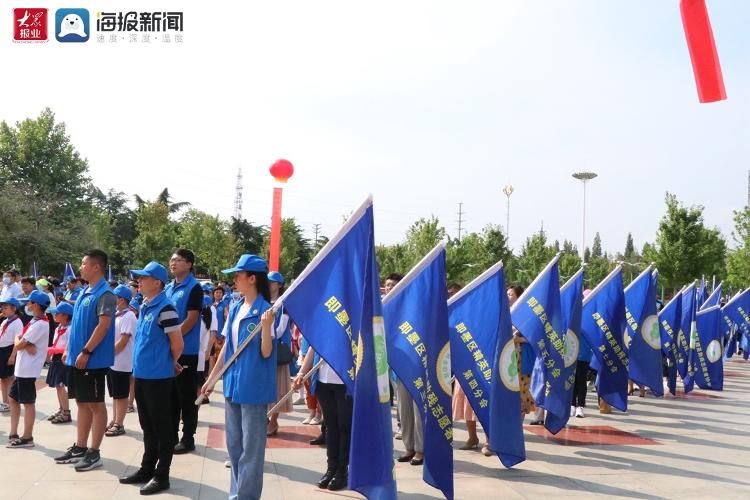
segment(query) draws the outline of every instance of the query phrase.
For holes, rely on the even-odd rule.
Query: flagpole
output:
[[[267,419],[279,409],[294,393],[297,389],[290,389],[267,413]],[[303,376],[302,381],[303,382],[309,379],[321,366],[325,362],[321,358],[312,369]]]
[[[647,273],[650,273],[653,264],[651,264],[643,271],[633,280],[629,283],[627,287],[625,287],[624,292],[627,292],[631,287],[632,289],[633,285]]]
[[[684,285],[683,287],[678,293],[674,295],[670,301],[665,305],[662,308],[657,314],[657,317],[661,316],[662,312],[663,312],[676,300],[678,296],[681,296],[685,288]]]
[[[584,272],[584,268],[582,267],[572,276],[568,280],[560,289],[560,292],[562,292],[575,282],[578,276]]]
[[[543,269],[525,290],[510,309],[511,313],[517,308],[519,304],[523,303],[527,295],[529,295],[533,289],[533,288],[543,275],[555,264],[556,264],[561,256],[562,252],[558,252],[553,258]],[[554,285],[559,288],[559,282]]]

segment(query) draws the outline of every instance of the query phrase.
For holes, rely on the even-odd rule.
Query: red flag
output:
[[[700,102],[705,103],[723,100],[727,99],[719,60],[705,2],[705,0],[681,0],[680,7],[685,34],[693,68]]]

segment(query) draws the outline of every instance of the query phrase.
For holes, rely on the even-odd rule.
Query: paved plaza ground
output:
[[[750,363],[733,359],[725,364],[725,388],[724,392],[696,391],[685,397],[631,397],[627,414],[600,415],[594,410],[596,394],[590,394],[586,419],[571,419],[571,425],[554,439],[536,427],[526,426],[527,461],[510,470],[503,468],[496,457],[485,457],[477,451],[454,451],[455,496],[459,499],[498,499],[567,497],[586,498],[614,497],[639,499],[750,498]],[[126,417],[127,435],[106,439],[102,445],[103,467],[89,472],[77,473],[71,466],[57,465],[51,460],[74,442],[74,424],[51,425],[44,418],[58,408],[54,391],[46,388],[39,391],[35,432],[36,448],[12,450],[0,447],[0,499],[120,499],[140,497],[136,486],[119,485],[117,478],[138,469],[142,452],[141,433],[134,413]],[[351,491],[331,493],[317,489],[314,484],[325,469],[325,448],[307,445],[307,440],[317,433],[317,428],[300,424],[306,413],[300,405],[293,414],[282,415],[280,435],[268,441],[264,479],[264,499],[313,500],[317,498],[361,498]],[[170,491],[158,498],[226,499],[230,473],[224,466],[223,405],[216,396],[210,405],[201,407],[196,453],[174,457]],[[396,464],[399,499],[441,498],[439,492],[421,481],[421,468],[405,464]],[[467,436],[463,423],[456,423],[454,447],[461,446]],[[5,440],[9,426],[9,414],[0,415],[0,439]],[[403,451],[402,441],[394,441],[397,454]]]

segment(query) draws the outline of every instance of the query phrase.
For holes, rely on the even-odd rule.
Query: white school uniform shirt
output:
[[[222,336],[227,339],[228,330],[231,326],[231,335],[233,345],[235,349],[238,347],[239,327],[241,320],[247,315],[251,308],[252,304],[248,304],[243,302],[231,325],[226,321],[224,329]]]
[[[218,328],[218,324],[217,311],[215,306],[211,305],[210,307],[212,316],[210,327],[210,331],[212,331],[217,332]]]
[[[115,355],[114,363],[110,369],[120,372],[132,372],[133,368],[133,346],[134,342],[133,337],[135,333],[137,320],[135,315],[129,307],[121,311],[117,311],[115,315],[115,344],[121,339],[124,334],[130,335],[130,340],[122,350]]]
[[[343,384],[343,382],[333,369],[329,366],[327,362],[323,361],[319,369],[318,376],[318,381],[323,383],[336,384]]]
[[[65,349],[67,345],[68,341],[70,326],[70,322],[66,325],[60,325],[56,328],[55,333],[53,339],[53,343],[52,347]]]
[[[16,337],[22,333],[23,324],[18,316],[15,316],[12,322],[8,323],[9,319],[7,317],[0,325],[0,348],[13,345]]]
[[[18,283],[13,282],[9,285],[5,286],[0,294],[0,301],[6,300],[9,298],[14,298],[18,299],[23,297],[23,291],[21,287]]]
[[[15,377],[28,378],[35,378],[39,377],[47,355],[47,347],[49,339],[49,325],[48,321],[38,318],[33,318],[26,327],[26,332],[21,334],[25,340],[35,345],[36,353],[32,354],[25,350],[18,350],[15,366],[14,373]]]

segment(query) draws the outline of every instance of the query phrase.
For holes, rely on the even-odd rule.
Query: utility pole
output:
[[[504,193],[507,198],[506,213],[506,240],[509,248],[510,247],[509,238],[509,231],[510,209],[510,197],[514,191],[514,187],[511,185],[507,185],[502,188],[502,192]]]
[[[320,222],[315,224],[313,224],[314,236],[314,248],[316,248],[317,249],[319,233],[321,226]]]
[[[243,191],[242,180],[242,172],[241,167],[238,171],[236,179],[235,195],[234,206],[234,217],[237,221],[242,219]]]
[[[463,225],[464,221],[463,217],[464,215],[462,208],[463,203],[459,201],[458,220],[457,219],[458,227],[458,240],[460,243],[463,229]]]

